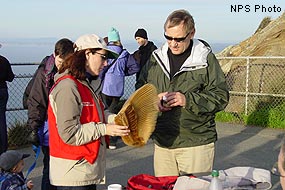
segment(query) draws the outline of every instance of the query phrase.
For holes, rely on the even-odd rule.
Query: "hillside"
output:
[[[217,57],[228,57],[251,56],[285,56],[285,12],[275,20],[273,20],[269,17],[264,18],[261,22],[255,33],[250,37],[246,39],[238,44],[225,48],[224,50],[217,54],[216,53]],[[221,62],[222,68],[227,73],[232,66],[228,61],[226,62]]]
[[[285,56],[285,45],[284,47],[285,41],[285,12],[275,20],[271,20],[269,16],[263,19],[255,33],[250,37],[236,45],[228,47],[218,54],[218,56],[235,56],[233,57],[242,56]]]

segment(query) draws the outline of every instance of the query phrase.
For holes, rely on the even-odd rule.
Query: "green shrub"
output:
[[[268,124],[268,109],[264,108],[260,108],[262,109],[259,109],[248,115],[248,116],[245,122],[248,125],[253,125],[257,126],[266,127]]]
[[[29,130],[25,123],[23,122],[15,121],[15,122],[8,130],[8,140],[9,148],[16,148],[28,145],[29,143],[27,140],[27,138],[29,134]]]
[[[215,119],[216,121],[223,122],[229,122],[238,123],[242,122],[240,116],[236,113],[221,111],[217,113]]]
[[[254,111],[254,112],[249,115],[246,121],[246,124],[250,125],[254,125],[258,126],[274,128],[280,128],[285,129],[285,104],[282,104],[275,107],[263,107]]]
[[[264,104],[251,113],[250,112],[247,116],[242,113],[234,113],[222,111],[217,113],[216,116],[216,121],[222,122],[239,123],[243,123],[246,125],[250,125],[263,127],[276,128],[285,129],[285,103],[284,103],[277,106],[273,107],[268,104]]]
[[[280,128],[285,129],[285,104],[283,104],[276,106],[276,107],[269,110],[268,126],[274,128]]]

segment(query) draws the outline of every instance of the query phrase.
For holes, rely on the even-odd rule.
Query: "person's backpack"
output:
[[[34,82],[35,76],[36,76],[38,72],[40,67],[45,66],[45,64],[47,61],[49,57],[50,56],[46,56],[42,61],[33,75],[32,80],[31,78],[27,85],[23,94],[22,103],[24,109],[28,109],[28,105],[27,101],[31,90]]]

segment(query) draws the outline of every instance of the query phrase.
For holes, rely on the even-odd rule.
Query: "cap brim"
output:
[[[30,156],[30,154],[23,154],[22,159],[26,158]]]

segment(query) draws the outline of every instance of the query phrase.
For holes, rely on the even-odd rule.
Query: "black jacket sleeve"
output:
[[[15,76],[12,70],[11,66],[9,62],[5,57],[1,56],[0,57],[0,72],[1,70],[0,79],[0,86],[4,87],[2,88],[7,88],[6,83],[6,81],[12,82]]]
[[[44,125],[45,120],[46,122],[47,116],[48,96],[48,90],[46,86],[46,81],[44,69],[44,66],[40,67],[39,67],[37,72],[36,73],[32,87],[27,101],[28,105],[28,124],[31,129],[36,130]]]

